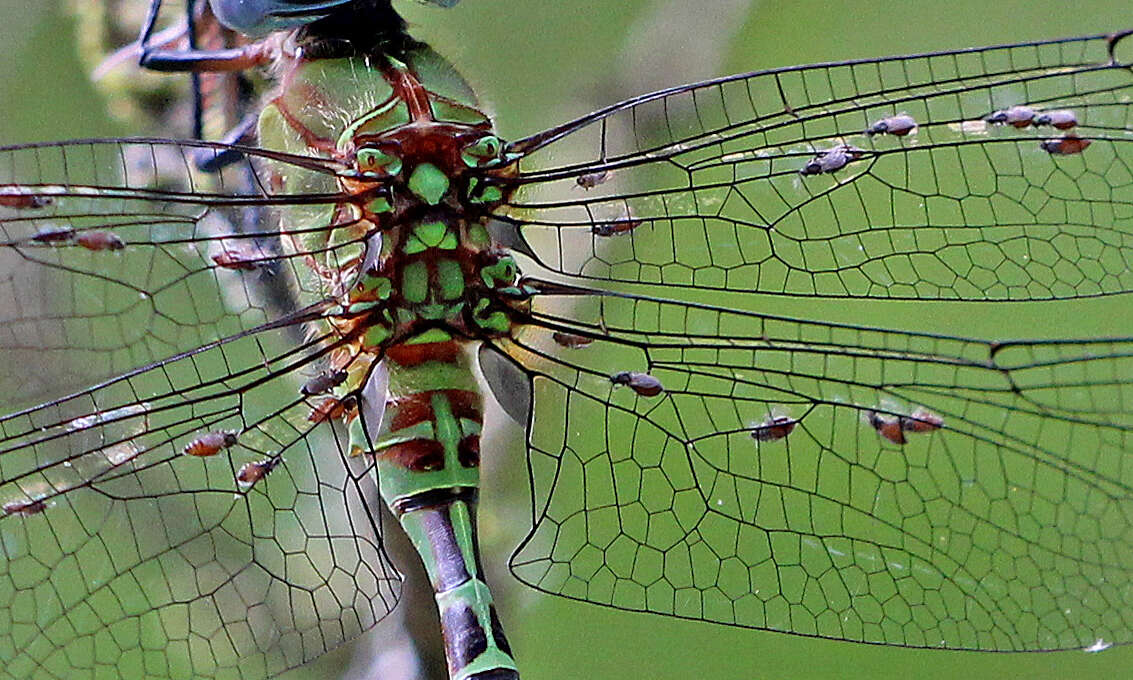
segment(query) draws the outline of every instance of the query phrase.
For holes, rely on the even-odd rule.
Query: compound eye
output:
[[[497,163],[502,159],[503,143],[497,136],[487,135],[467,146],[462,153],[462,158],[466,165],[473,168],[483,168]]]
[[[396,175],[401,171],[402,161],[398,156],[376,148],[362,148],[357,151],[356,160],[358,171],[362,176],[373,178],[385,178]]]

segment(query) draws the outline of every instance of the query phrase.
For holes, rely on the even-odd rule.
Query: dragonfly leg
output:
[[[242,160],[245,155],[236,150],[229,148],[218,152],[211,150],[201,150],[194,155],[194,161],[198,169],[204,172],[214,173]],[[253,112],[247,115],[219,141],[227,145],[246,144],[251,143],[259,118],[258,113]]]
[[[242,71],[267,63],[270,58],[270,51],[262,41],[233,48],[210,50],[195,49],[194,3],[188,3],[188,30],[189,50],[177,50],[154,46],[153,37],[162,0],[152,0],[150,8],[141,30],[138,43],[140,48],[139,64],[145,68],[161,72],[188,72],[193,73]]]

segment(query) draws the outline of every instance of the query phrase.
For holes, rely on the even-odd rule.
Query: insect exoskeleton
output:
[[[647,373],[624,371],[612,375],[609,380],[616,385],[621,385],[628,386],[640,396],[651,397],[661,394],[664,390],[662,383],[656,378]]]
[[[944,421],[942,417],[935,413],[926,409],[920,408],[913,411],[911,415],[901,419],[902,429],[908,432],[919,433],[931,432],[939,429],[944,426]]]
[[[909,415],[897,415],[889,413],[881,413],[871,410],[864,411],[864,420],[884,438],[898,445],[903,445],[907,443],[907,433],[920,434],[928,433],[941,429],[944,424],[943,418],[937,414],[925,408],[918,408]]]
[[[328,396],[321,399],[312,409],[307,419],[311,423],[320,423],[337,419],[350,420],[357,411],[357,398],[354,394],[343,397]]]
[[[604,183],[612,177],[613,172],[609,170],[604,170],[581,175],[576,178],[576,184],[580,187],[588,190]]]
[[[761,423],[751,430],[751,437],[759,442],[771,442],[784,439],[794,430],[799,421],[785,414],[773,412]]]
[[[592,225],[591,230],[596,236],[607,237],[630,233],[642,224],[642,220],[636,219],[627,206],[619,217],[614,220],[607,222],[596,223]]]
[[[31,516],[39,514],[46,510],[48,504],[45,499],[27,499],[25,500],[15,500],[4,503],[0,508],[6,516]]]
[[[0,189],[0,207],[4,207],[16,209],[36,209],[45,207],[53,202],[51,197],[38,195],[21,190],[17,187],[4,187]]]
[[[300,393],[306,396],[311,396],[321,394],[327,392],[341,384],[345,381],[348,376],[347,370],[327,370],[313,376],[304,383],[300,388]]]
[[[566,332],[556,332],[552,333],[553,340],[560,346],[573,349],[577,349],[585,347],[591,344],[594,340],[593,338]]]
[[[1045,140],[1040,143],[1040,148],[1045,151],[1053,155],[1073,155],[1081,153],[1091,144],[1091,140],[1068,134],[1062,137]]]
[[[51,244],[71,242],[75,236],[75,230],[69,227],[45,227],[34,234],[30,239],[35,242]]]
[[[865,421],[879,433],[884,438],[898,445],[904,445],[907,441],[905,434],[900,421],[900,417],[892,414],[884,414],[871,410],[866,410],[863,415]]]
[[[75,238],[76,243],[80,246],[92,251],[103,251],[107,250],[116,251],[125,248],[125,242],[117,235],[111,232],[105,231],[89,231],[78,234]]]
[[[916,120],[912,116],[905,114],[900,114],[884,118],[879,120],[866,129],[865,133],[869,136],[881,134],[890,134],[896,136],[905,136],[916,130],[917,126]]]
[[[1041,126],[1051,126],[1060,130],[1066,130],[1074,128],[1079,124],[1075,112],[1068,110],[1055,110],[1042,113],[1036,116],[1033,123],[1036,127]]]
[[[1024,128],[1030,126],[1035,117],[1036,113],[1033,109],[1027,106],[1019,105],[996,111],[983,119],[987,122],[995,124],[1006,125],[1010,125],[1017,128]]]
[[[283,458],[277,457],[268,458],[243,464],[236,474],[236,481],[241,488],[247,488],[252,486],[265,477],[281,463]]]
[[[828,150],[820,151],[799,171],[803,176],[832,173],[844,168],[848,163],[861,159],[864,155],[864,150],[847,144],[842,144]]]
[[[237,441],[237,434],[232,431],[215,430],[198,437],[185,446],[183,454],[198,457],[206,457],[215,455],[221,451],[235,445]]]
[[[242,248],[225,247],[221,252],[212,255],[211,259],[219,267],[231,270],[252,271],[264,265],[265,263],[261,254]]]

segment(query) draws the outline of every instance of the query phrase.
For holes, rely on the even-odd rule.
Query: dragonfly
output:
[[[508,566],[536,590],[601,605],[751,628],[897,646],[997,650],[1075,649],[1128,641],[1128,577],[1129,337],[983,338],[911,331],[900,317],[885,327],[807,318],[809,300],[1005,303],[1124,295],[1129,287],[1130,74],[1126,33],[742,74],[634,98],[548,130],[510,141],[500,138],[453,67],[397,29],[379,49],[273,54],[284,76],[259,117],[258,146],[161,139],[84,140],[3,148],[0,194],[7,296],[3,343],[28,371],[6,377],[4,394],[21,407],[0,421],[5,669],[12,677],[90,676],[265,677],[302,664],[371,627],[397,604],[401,577],[386,552],[378,505],[387,504],[418,547],[435,586],[453,677],[517,677],[476,553],[475,510],[482,394],[490,390],[527,432],[532,527]],[[280,311],[248,281],[268,267],[296,304]],[[229,231],[224,213],[274,214],[254,233]],[[200,155],[241,159],[204,179]],[[315,23],[295,35],[319,41]]]

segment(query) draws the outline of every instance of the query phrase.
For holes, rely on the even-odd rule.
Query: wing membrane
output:
[[[1133,342],[1130,338],[997,342],[786,318],[629,295],[579,298],[576,291],[544,285],[529,328],[507,350],[527,370],[535,396],[528,441],[534,507],[533,528],[512,559],[513,573],[539,590],[619,608],[822,637],[908,646],[996,650],[1079,649],[1097,641],[1128,642],[1130,594],[1125,586],[1133,569],[1133,474],[1127,460],[1133,437]],[[665,392],[652,398],[610,382],[619,371],[643,371],[661,381]],[[589,335],[592,345],[567,351],[552,341],[548,329]],[[793,422],[790,431],[754,436],[775,422]],[[909,426],[909,417],[937,423],[940,429]]]
[[[1097,296],[1130,291],[1133,184],[1133,119],[1126,102],[1133,89],[1131,66],[1116,56],[1126,34],[767,71],[709,81],[634,99],[516,143],[522,189],[499,216],[514,224],[539,262],[553,271],[597,280],[807,296],[987,300],[1027,300]],[[983,118],[1013,105],[1028,105],[1038,112],[1073,110],[1080,123],[1073,131],[988,125]],[[851,145],[857,155],[839,169],[805,177],[799,172],[821,152]],[[874,122],[900,114],[910,115],[919,127],[908,136],[864,134]],[[1067,134],[1088,138],[1093,143],[1080,154],[1055,157],[1039,145]],[[609,171],[607,181],[584,191],[576,182]]]
[[[7,678],[97,677],[108,665],[125,677],[151,674],[145,658],[149,650],[160,648],[174,666],[191,667],[193,677],[268,677],[299,665],[369,628],[396,604],[401,579],[382,549],[372,460],[350,455],[343,431],[329,423],[311,424],[312,402],[298,394],[298,373],[315,365],[337,345],[333,336],[316,337],[295,350],[285,324],[273,324],[164,360],[95,387],[0,419],[0,491],[5,509],[0,528],[7,569],[0,583],[4,646],[14,651],[4,670]],[[185,447],[209,432],[234,432],[237,441],[207,458],[185,455]],[[237,476],[247,463],[271,461],[272,471],[249,486],[238,484]]]
[[[217,144],[147,140],[84,140],[0,149],[0,263],[3,267],[0,345],[32,366],[70,365],[69,379],[98,380],[256,326],[325,296],[326,291],[303,274],[309,257],[336,258],[349,244],[336,248],[300,245],[300,226],[282,235],[273,209],[284,204],[320,216],[328,233],[338,198],[333,162]],[[9,395],[31,399],[57,395],[64,385],[20,378],[3,380],[0,386]],[[202,176],[194,168],[200,154],[217,154],[238,149],[246,159],[222,174]],[[270,177],[270,170],[285,168],[290,180],[286,186]],[[241,267],[223,267],[218,257],[242,257]]]

